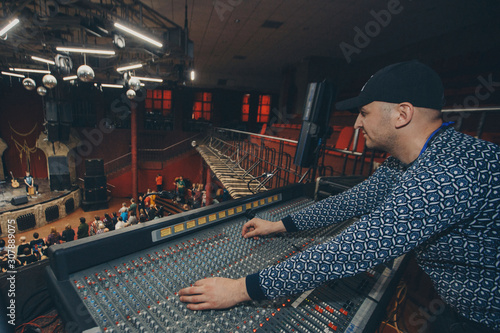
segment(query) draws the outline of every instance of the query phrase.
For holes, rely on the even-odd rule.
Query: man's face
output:
[[[389,151],[395,140],[391,124],[391,114],[393,116],[392,105],[388,103],[380,102],[375,101],[362,107],[356,120],[354,127],[356,128],[360,128],[364,135],[367,148],[374,149],[379,149],[385,151]]]

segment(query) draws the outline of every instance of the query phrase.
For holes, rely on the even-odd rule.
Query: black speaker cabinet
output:
[[[54,175],[50,175],[50,190],[53,191],[58,191],[67,190],[71,189],[71,182],[69,172],[68,174]]]
[[[100,176],[104,175],[104,163],[102,159],[87,159],[89,160],[85,160],[85,168],[86,170],[85,175],[88,176]]]
[[[101,188],[106,187],[106,176],[102,175],[103,176],[85,176],[84,179],[84,185],[85,189],[90,189]]]
[[[55,142],[60,140],[60,133],[59,135],[60,129],[60,124],[57,122],[49,122],[47,125],[47,132],[48,140],[51,142]]]
[[[87,188],[84,192],[84,201],[88,203],[102,202],[106,202],[107,200],[107,190],[104,188],[96,188],[98,189],[93,189],[87,190]]]
[[[28,203],[28,199],[27,195],[20,195],[22,196],[17,196],[12,198],[11,200],[11,204],[16,206],[19,205]]]
[[[294,164],[303,167],[310,167],[314,164],[318,147],[321,143],[320,139],[324,139],[329,127],[329,121],[333,106],[333,102],[336,94],[336,87],[328,80],[320,82],[314,82],[309,84],[308,91],[304,107],[303,122],[294,160]]]
[[[67,158],[66,156],[49,156],[48,159],[49,171],[49,175],[60,175],[69,174],[69,170]]]

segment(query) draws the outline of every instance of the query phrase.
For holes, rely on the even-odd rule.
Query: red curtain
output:
[[[14,84],[14,87],[2,87],[3,92],[0,119],[0,133],[1,137],[6,143],[8,147],[4,152],[3,159],[6,173],[12,172],[15,178],[21,178],[25,176],[25,171],[29,170],[34,178],[48,178],[47,163],[45,153],[36,147],[36,141],[43,129],[43,122],[44,118],[43,111],[43,98],[37,94],[36,90],[28,91],[18,84]]]

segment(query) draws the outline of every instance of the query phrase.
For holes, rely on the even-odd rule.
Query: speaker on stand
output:
[[[308,91],[304,107],[303,117],[303,121],[294,160],[295,165],[312,169],[312,179],[314,179],[316,174],[317,164],[321,147],[324,146],[326,140],[331,133],[329,125],[330,116],[333,108],[333,104],[336,94],[336,88],[330,80],[325,80],[321,82],[313,82],[308,85]]]

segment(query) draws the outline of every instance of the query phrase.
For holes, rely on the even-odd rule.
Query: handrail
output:
[[[197,134],[191,137],[176,143],[164,148],[158,149],[137,149],[140,151],[157,152],[162,152],[172,148],[185,142],[191,140],[196,137],[200,135],[202,133],[197,133]]]
[[[259,137],[272,139],[281,141],[286,142],[298,144],[298,141],[294,140],[271,136],[254,133],[241,131],[232,129],[223,128],[217,127],[219,128],[215,128],[215,130],[219,129],[221,130],[225,130],[225,131],[238,133],[250,135]]]

